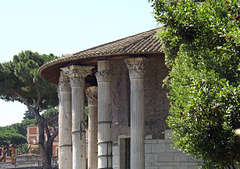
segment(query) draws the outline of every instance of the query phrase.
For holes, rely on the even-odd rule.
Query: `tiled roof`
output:
[[[155,37],[156,29],[155,29],[135,35],[118,40],[92,48],[82,51],[72,54],[72,57],[78,57],[76,58],[83,57],[95,57],[115,55],[130,54],[136,54],[152,52],[159,52],[160,48],[160,45],[158,41]]]
[[[41,78],[42,78],[47,81],[54,83],[58,83],[58,78],[61,66],[62,67],[64,67],[75,62],[81,63],[81,61],[86,60],[94,60],[95,58],[95,62],[100,58],[108,58],[120,56],[141,55],[145,55],[158,54],[162,53],[161,48],[161,46],[159,42],[155,37],[155,32],[156,34],[157,29],[153,29],[148,31],[144,32],[131,36],[98,46],[85,50],[54,60],[49,62],[45,64],[41,67],[40,68],[38,72]]]

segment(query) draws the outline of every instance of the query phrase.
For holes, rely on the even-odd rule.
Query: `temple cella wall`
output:
[[[166,119],[169,113],[169,102],[167,95],[168,90],[162,87],[164,78],[168,75],[168,70],[164,63],[164,57],[152,57],[154,58],[149,58],[145,65],[144,88],[144,103],[145,125],[145,169],[197,169],[198,163],[201,162],[171,147],[173,143],[170,138],[171,131],[166,123]],[[131,126],[130,121],[131,117],[130,112],[130,98],[131,94],[130,86],[131,86],[128,69],[123,60],[111,61],[112,83],[111,82],[112,107],[112,122],[113,158],[113,169],[122,169],[131,168],[129,164],[131,160],[126,159],[131,155],[128,154],[130,149],[127,145],[127,140],[131,140]]]

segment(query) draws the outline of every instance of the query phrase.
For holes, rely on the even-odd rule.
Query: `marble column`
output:
[[[110,94],[111,76],[109,64],[109,61],[103,60],[100,61],[98,61],[98,71],[96,74],[98,85],[98,168],[101,169],[112,169],[112,133],[111,128],[112,124],[111,105],[111,96]]]
[[[58,119],[59,127],[59,150],[58,148],[59,169],[64,169],[69,168],[67,169],[72,169],[72,145],[71,126],[71,122],[72,118],[71,111],[71,91],[69,78],[61,72],[60,73],[59,84],[58,88],[59,106],[59,121]]]
[[[97,169],[97,147],[97,121],[98,117],[97,106],[97,101],[98,91],[96,86],[93,86],[86,89],[86,95],[88,99],[88,106],[89,110],[88,117],[88,169]]]
[[[142,57],[138,57],[136,58],[128,58],[124,60],[126,64],[129,71],[130,82],[131,84],[130,98],[131,126],[131,157],[130,161],[131,165],[131,169],[145,169],[145,146],[144,142],[145,138],[145,128],[144,107],[144,83],[145,65],[147,58]]]
[[[83,66],[71,65],[73,66],[62,68],[62,69],[70,79],[70,81],[72,92],[72,149],[73,153],[72,158],[72,162],[73,169],[86,169],[86,140],[85,119],[85,113],[84,96],[85,80],[86,76],[91,74],[91,71],[93,67],[87,66]]]

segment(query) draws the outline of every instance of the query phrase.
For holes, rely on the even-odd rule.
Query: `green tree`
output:
[[[160,40],[166,59],[166,65],[171,69],[168,77],[165,81],[170,90],[169,97],[171,102],[170,115],[167,121],[169,125],[173,130],[173,138],[175,145],[183,151],[193,155],[198,158],[202,158],[205,162],[204,168],[218,168],[231,167],[240,162],[240,141],[234,132],[236,128],[240,128],[240,25],[240,2],[237,0],[219,0],[215,1],[211,0],[153,0],[154,16],[158,22],[164,25],[158,32],[157,36]]]
[[[27,111],[24,113],[24,115],[23,119],[35,119],[35,115],[31,112]]]
[[[51,84],[41,79],[38,75],[37,70],[41,66],[45,63],[57,58],[57,57],[52,54],[46,55],[45,54],[41,55],[35,52],[27,51],[23,51],[17,55],[13,56],[13,61],[7,62],[0,64],[0,98],[7,101],[19,101],[27,106],[29,112],[33,113],[35,116],[38,124],[39,130],[39,146],[42,158],[43,166],[45,168],[51,168],[52,143],[54,139],[57,135],[59,131],[57,131],[51,135],[49,131],[48,124],[50,120],[46,120],[41,116],[40,112],[46,109],[50,106],[56,106],[58,101],[56,90],[56,85]],[[47,140],[45,142],[44,135],[44,130],[47,136]]]
[[[7,127],[0,127],[0,145],[3,149],[4,147],[3,155],[0,159],[1,162],[5,162],[6,160],[6,155],[8,150],[12,147],[16,148],[19,144],[23,144],[27,142],[25,137],[22,135],[18,133],[17,132],[17,131],[11,128]]]

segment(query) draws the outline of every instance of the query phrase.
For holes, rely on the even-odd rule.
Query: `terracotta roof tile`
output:
[[[108,43],[91,48],[78,52],[66,56],[52,61],[45,64],[41,67],[40,68],[38,72],[41,78],[42,78],[47,81],[49,81],[53,83],[57,83],[58,81],[58,77],[52,77],[55,76],[59,76],[60,68],[74,61],[78,61],[86,59],[106,57],[112,57],[124,55],[137,55],[144,54],[142,55],[157,54],[162,53],[161,48],[161,46],[159,42],[155,37],[155,32],[156,34],[157,29],[153,29],[148,31],[124,38]]]

